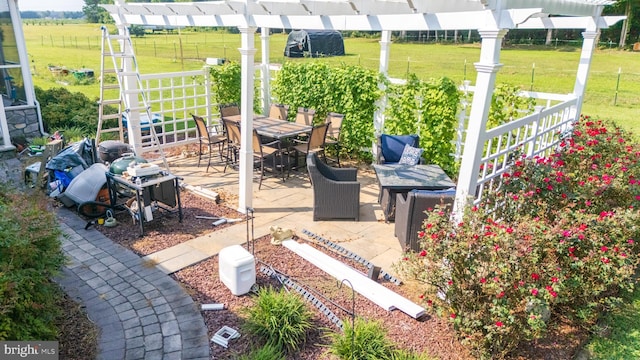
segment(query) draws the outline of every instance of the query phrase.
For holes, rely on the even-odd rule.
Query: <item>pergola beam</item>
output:
[[[145,4],[128,4],[121,7],[114,5],[102,5],[112,14],[118,14],[129,24],[167,26],[186,26],[259,27],[297,29],[297,28],[312,29],[372,31],[398,31],[461,30],[486,28],[488,19],[499,19],[499,28],[507,29],[584,29],[593,21],[593,17],[572,17],[568,16],[556,17],[549,17],[542,8],[527,8],[500,10],[497,17],[495,11],[485,10],[433,13],[406,13],[373,15],[359,14],[297,14],[278,14],[268,13],[246,16],[219,5],[212,6],[200,5],[210,3],[178,4],[149,3]],[[619,16],[599,18],[598,28],[607,28],[624,18]]]

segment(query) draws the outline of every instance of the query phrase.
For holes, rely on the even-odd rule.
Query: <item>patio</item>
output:
[[[360,222],[348,220],[312,221],[313,192],[306,172],[292,172],[290,177],[284,182],[276,176],[268,173],[263,180],[262,189],[258,190],[257,172],[254,172],[253,190],[254,198],[253,207],[255,212],[254,227],[254,238],[269,234],[269,227],[273,225],[293,229],[297,235],[303,236],[303,230],[307,230],[326,239],[339,244],[348,250],[363,257],[384,270],[393,273],[392,264],[402,257],[402,249],[394,234],[394,223],[385,223],[381,206],[377,203],[378,193],[378,185],[372,166],[361,166],[358,172],[358,180],[361,184],[360,213]],[[247,227],[244,222],[216,231],[212,226],[212,232],[206,235],[167,249],[148,255],[147,259],[153,260],[162,271],[171,273],[216,254],[224,247],[235,244],[243,244],[247,237]],[[220,193],[226,200],[226,206],[235,206],[238,192],[238,172],[233,170],[222,171],[225,166],[218,164],[212,165],[209,172],[205,172],[206,166],[197,167],[197,157],[177,157],[167,158],[172,173],[183,178],[185,184],[199,187]]]

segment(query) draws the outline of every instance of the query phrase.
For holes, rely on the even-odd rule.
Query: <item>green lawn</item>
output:
[[[613,50],[599,50],[594,57],[582,112],[597,117],[611,118],[627,128],[640,132],[640,123],[635,119],[637,110],[640,106],[640,73],[636,64],[640,59],[640,53],[625,52]],[[94,69],[99,76],[101,35],[100,26],[95,24],[36,25],[30,24],[24,26],[25,37],[34,72],[35,85],[45,88],[61,85],[47,69],[49,64],[75,69],[84,67]],[[180,32],[148,34],[143,37],[134,39],[140,70],[145,74],[172,71],[200,69],[208,56],[239,61],[240,35],[223,32],[184,31]],[[506,82],[537,91],[561,93],[569,93],[573,89],[580,52],[580,48],[560,47],[544,48],[505,48],[501,55],[501,61],[504,65],[498,74],[498,82]],[[404,78],[409,70],[422,78],[446,76],[461,84],[463,79],[475,80],[475,70],[472,64],[479,59],[479,44],[450,45],[394,43],[391,47],[389,72],[392,77]],[[379,38],[347,38],[345,42],[346,56],[323,59],[331,63],[360,64],[368,68],[377,69],[379,65]],[[287,35],[273,34],[270,39],[270,61],[277,64],[286,61],[310,61],[307,59],[289,59],[282,56]],[[98,84],[76,85],[71,76],[67,86],[71,91],[81,91],[93,98],[98,98]],[[260,37],[258,33],[255,38],[256,62],[261,61]],[[614,103],[619,68],[621,72],[616,107]]]
[[[593,359],[640,359],[640,315],[640,289],[636,289],[626,305],[621,309],[608,316],[605,323],[611,328],[611,334],[608,338],[599,337],[595,337],[587,347],[593,355]]]

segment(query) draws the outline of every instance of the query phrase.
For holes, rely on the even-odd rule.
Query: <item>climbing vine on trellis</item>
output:
[[[392,134],[420,134],[420,146],[424,149],[423,156],[429,164],[437,164],[450,174],[457,174],[457,165],[453,156],[455,149],[454,144],[458,120],[457,115],[460,104],[460,93],[452,80],[445,77],[437,79],[421,80],[414,74],[410,74],[406,83],[402,85],[387,85],[387,108],[386,106],[384,132]]]

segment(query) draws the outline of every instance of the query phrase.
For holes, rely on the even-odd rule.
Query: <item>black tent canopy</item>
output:
[[[345,55],[343,37],[339,31],[329,30],[294,30],[289,33],[284,53],[288,57],[302,57],[307,56],[311,57],[334,56]]]

